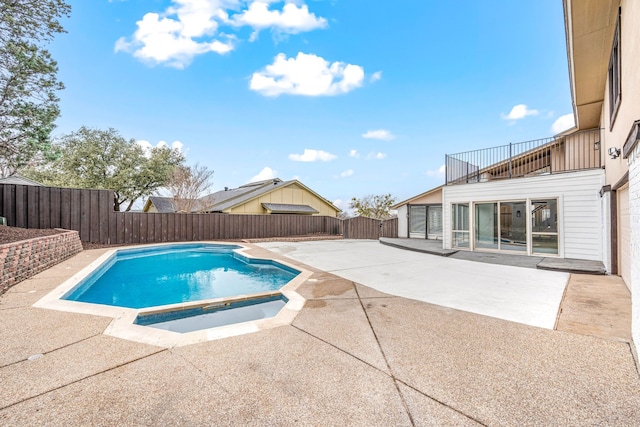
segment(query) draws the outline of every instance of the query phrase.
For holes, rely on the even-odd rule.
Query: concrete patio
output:
[[[86,251],[14,287],[0,298],[0,385],[0,424],[7,425],[381,425],[638,425],[640,421],[640,382],[625,330],[610,332],[606,325],[598,327],[597,335],[579,328],[579,323],[592,324],[580,300],[590,287],[617,289],[603,294],[603,300],[615,295],[622,303],[607,314],[616,320],[628,301],[615,278],[592,276],[576,283],[575,301],[562,302],[570,316],[565,324],[579,334],[539,328],[386,294],[318,269],[298,290],[308,301],[292,325],[246,335],[177,348],[161,348],[113,338],[101,334],[112,319],[33,308],[32,304],[101,254],[103,250]],[[263,257],[268,251],[255,245],[250,254]]]
[[[451,308],[550,329],[554,327],[561,300],[569,277],[568,273],[537,270],[508,264],[504,265],[487,262],[476,262],[433,255],[386,246],[374,240],[338,240],[313,242],[265,242],[258,245],[272,251],[319,269],[373,288],[379,291]],[[517,261],[521,264],[528,257],[519,256]]]

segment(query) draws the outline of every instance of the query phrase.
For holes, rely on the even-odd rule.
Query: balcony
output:
[[[602,166],[601,153],[601,129],[591,129],[567,135],[509,144],[501,146],[449,155],[445,155],[446,175],[446,185],[463,184],[544,175],[599,168]]]

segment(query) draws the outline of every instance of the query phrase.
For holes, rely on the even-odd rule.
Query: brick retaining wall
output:
[[[61,230],[60,234],[46,236],[0,245],[0,295],[12,286],[49,268],[82,251],[82,245],[77,231],[71,231]]]

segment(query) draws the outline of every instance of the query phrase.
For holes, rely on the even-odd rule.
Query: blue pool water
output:
[[[300,273],[274,261],[249,259],[233,252],[238,246],[232,245],[189,244],[164,246],[152,248],[123,250],[117,251],[115,255],[65,295],[62,299],[132,308],[141,308],[278,290]]]

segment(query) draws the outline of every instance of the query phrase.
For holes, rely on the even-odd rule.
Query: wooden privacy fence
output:
[[[397,220],[386,220],[381,228],[380,221],[361,217],[345,220],[324,216],[282,215],[250,215],[114,212],[113,207],[113,192],[109,190],[78,189],[0,184],[0,216],[6,217],[7,225],[25,228],[61,228],[78,231],[81,241],[108,244],[126,244],[206,240],[253,239],[298,236],[314,234],[342,235],[346,238],[361,239],[376,239],[381,236],[397,237]]]
[[[377,239],[380,237],[397,237],[398,233],[398,222],[397,218],[382,221],[380,220],[364,217],[355,217],[344,220],[343,225],[343,234],[344,238],[353,239]]]

